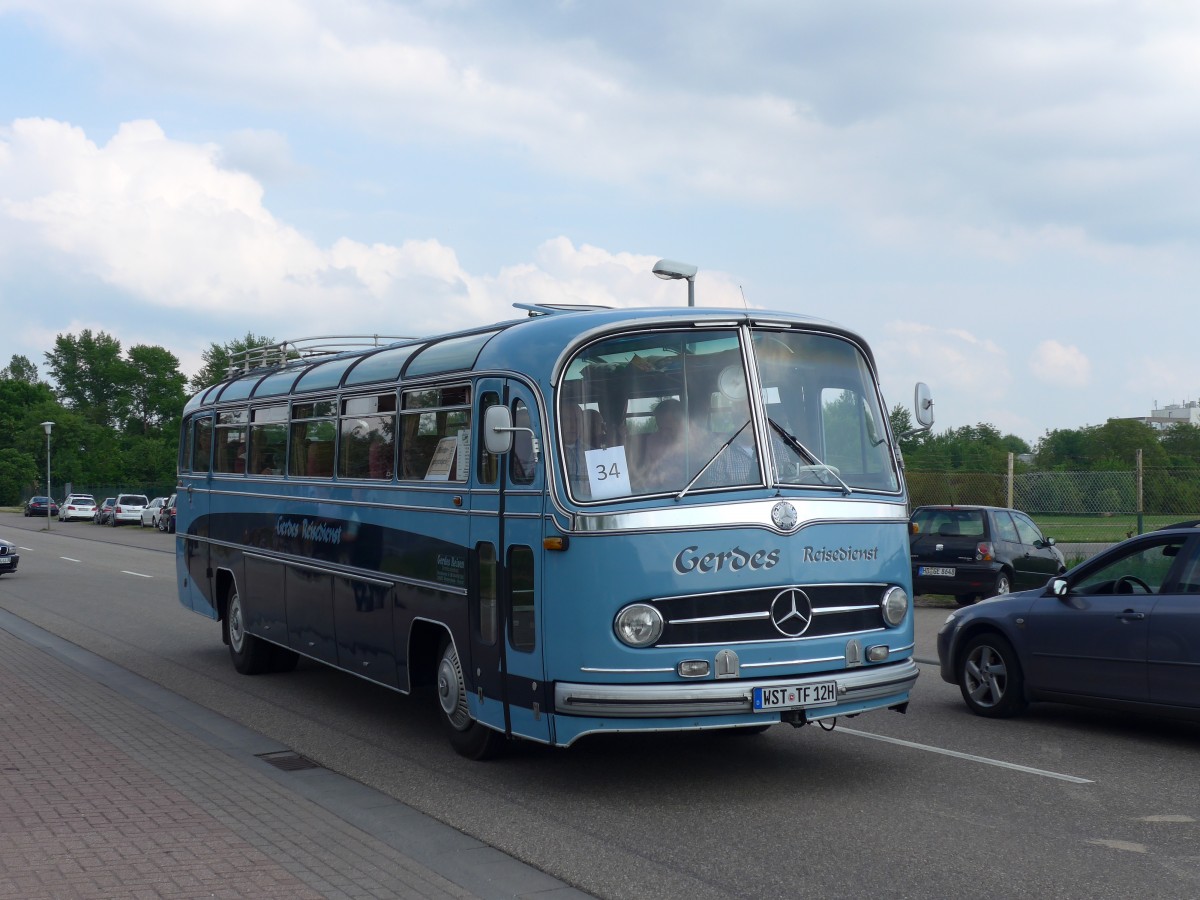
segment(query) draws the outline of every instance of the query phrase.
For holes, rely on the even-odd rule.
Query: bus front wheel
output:
[[[252,675],[268,671],[271,667],[272,656],[271,645],[245,631],[245,613],[238,590],[234,587],[230,593],[224,623],[224,627],[232,661],[236,670],[241,674]]]
[[[502,755],[508,743],[504,735],[484,726],[472,718],[469,711],[461,662],[453,641],[446,637],[442,644],[436,676],[436,688],[443,721],[452,747],[461,755],[474,760],[483,760]]]

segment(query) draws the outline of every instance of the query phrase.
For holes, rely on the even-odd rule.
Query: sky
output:
[[[514,318],[514,301],[686,306],[686,284],[651,275],[659,257],[696,264],[696,305],[780,310],[832,319],[860,333],[874,349],[886,404],[911,407],[914,382],[930,384],[940,431],[985,422],[1034,444],[1041,436],[1200,398],[1195,296],[1200,266],[1200,4],[1171,0],[1011,0],[1005,3],[773,0],[207,0],[0,0],[0,367],[21,353],[48,379],[45,355],[59,335],[104,331],[128,347],[159,344],[177,355],[187,376],[201,368],[201,351],[251,332],[282,340],[328,334],[425,335]]]

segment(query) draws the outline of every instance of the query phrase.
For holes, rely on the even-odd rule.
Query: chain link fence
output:
[[[1061,542],[1102,543],[1119,541],[1134,534],[1181,521],[1200,520],[1200,469],[1145,469],[1141,471],[1029,472],[999,473],[953,471],[906,471],[912,506],[949,503],[1012,506],[1033,516],[1046,534]]]

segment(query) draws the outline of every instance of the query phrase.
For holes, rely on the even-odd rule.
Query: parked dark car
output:
[[[1044,537],[1038,527],[1025,513],[1012,509],[983,506],[925,506],[915,509],[910,520],[910,543],[914,594],[951,594],[961,606],[982,598],[1042,586],[1052,576],[1066,571],[1065,561],[1053,538]]]
[[[17,553],[17,546],[10,541],[0,538],[0,574],[11,573],[15,573],[18,566],[20,557]]]
[[[176,529],[177,495],[173,493],[165,502],[157,518],[156,527],[161,531],[168,533],[174,533]]]
[[[26,517],[35,516],[43,518],[47,518],[47,506],[49,506],[49,516],[57,516],[59,512],[58,504],[49,497],[41,496],[30,497],[24,508],[24,514]]]
[[[999,718],[1018,714],[1032,701],[1041,700],[1150,711],[1200,720],[1200,526],[1200,522],[1189,522],[1130,538],[1051,580],[1040,589],[1000,596],[951,613],[937,637],[942,679],[959,685],[968,708],[977,715]]]
[[[109,524],[112,520],[112,516],[116,501],[116,497],[108,497],[101,504],[97,506],[95,514],[93,518],[94,523],[102,525]]]

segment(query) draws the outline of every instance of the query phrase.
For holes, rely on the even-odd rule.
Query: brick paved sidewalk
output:
[[[305,781],[306,773],[278,773],[249,751],[272,743],[221,718],[6,614],[0,615],[0,900],[67,898],[349,898],[584,897],[580,893],[382,795],[322,769]],[[415,848],[449,878],[399,848]],[[212,732],[194,725],[208,717]],[[327,798],[319,804],[305,793]],[[141,681],[125,692],[120,685]]]

